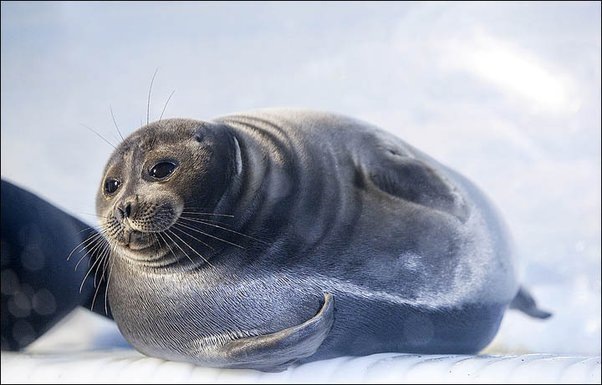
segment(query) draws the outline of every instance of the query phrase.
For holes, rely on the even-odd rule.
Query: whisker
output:
[[[94,276],[94,287],[96,287],[97,283],[97,278],[99,269],[97,268],[95,273]],[[106,242],[105,247],[103,247],[103,250],[104,252],[107,248],[108,242],[107,244]],[[102,278],[101,276],[101,281],[99,281],[99,284],[102,280]],[[110,246],[109,247],[110,249]],[[104,256],[104,253],[103,254]]]
[[[167,246],[172,254],[177,261],[178,259],[176,255],[171,247],[168,242],[164,238],[162,233],[157,233],[157,234],[161,239]]]
[[[117,147],[115,145],[108,141],[108,140],[95,130],[88,126],[82,123],[79,123],[83,126],[94,133],[108,144],[115,149],[117,149]]]
[[[114,113],[112,109],[112,106],[110,106],[110,111],[112,119],[114,125],[117,130],[118,133],[122,140],[124,140],[124,138],[117,124],[116,119],[114,115]]]
[[[171,236],[166,232],[168,232],[172,232],[168,229],[168,231],[163,233],[171,240],[173,244],[177,246],[182,252],[190,261],[190,262],[194,264],[194,262],[190,257],[180,246],[177,242],[175,242]]]
[[[78,244],[70,253],[66,259],[68,262],[72,256],[76,251],[77,249],[82,248],[82,250],[90,243],[97,239],[100,234],[101,233],[94,233],[89,236],[83,241]],[[81,231],[88,230],[90,229],[85,229]]]
[[[219,214],[203,212],[187,211],[182,211],[182,214],[204,215],[217,216],[225,217],[229,217],[234,218],[234,215],[228,214]]]
[[[227,223],[222,221],[225,221],[225,219],[219,218],[198,218],[190,217],[182,216],[187,219],[204,221],[210,223],[221,225],[227,225]]]
[[[113,265],[115,260],[115,258],[111,258],[111,263],[109,267],[109,272],[107,282],[107,284],[105,288],[105,300],[104,304],[105,310],[105,314],[108,315],[108,294],[111,277],[113,269]]]
[[[174,229],[175,229],[185,234],[201,243],[209,248],[213,250],[216,250],[208,244],[194,236],[185,231],[180,228],[178,223],[176,223],[173,225]]]
[[[175,253],[172,248],[163,236],[164,235],[160,232],[161,233],[156,233],[167,246],[169,249],[174,258],[175,262],[180,266],[180,260]]]
[[[174,254],[172,249],[168,242],[167,242],[163,236],[162,232],[158,232],[160,233],[154,233],[156,234],[155,237],[160,237],[164,244],[165,243],[167,245],[169,249],[173,256],[177,258],[178,257]]]
[[[239,245],[223,239],[208,233],[202,231],[198,229],[188,226],[184,224],[180,223],[180,225],[186,228],[204,235],[215,239],[234,246],[242,249],[245,250],[245,248],[244,247]]]
[[[80,251],[81,253],[84,249],[85,251],[85,247],[89,242],[93,242],[93,238],[94,239],[98,236],[98,232],[90,235],[84,240],[74,247],[67,257],[65,261],[69,261],[70,259],[77,250],[80,249],[79,253]],[[88,254],[86,253],[85,252],[84,256]]]
[[[205,221],[201,219],[195,219],[183,217],[180,217],[180,219],[196,223],[203,224],[221,229],[225,231],[231,232],[256,241],[267,245],[269,243],[259,239],[231,229],[226,228],[217,224]]]
[[[100,256],[102,257],[97,258],[92,265],[91,265],[83,279],[79,289],[80,294],[81,293],[83,289],[83,286],[86,280],[90,274],[93,268],[105,257],[106,253],[106,251]]]
[[[95,232],[99,230],[102,226],[90,226],[88,227],[84,228],[78,232],[81,233],[85,231],[95,231]]]
[[[205,222],[214,224],[219,225],[228,225],[228,223],[226,222],[222,222],[226,219],[218,218],[199,218],[189,217],[182,215],[181,218],[184,218],[190,220],[196,220],[205,221]]]
[[[208,264],[213,267],[214,267],[208,260],[197,251],[193,248],[185,241],[174,232],[168,229],[167,231],[169,232],[180,240],[187,246],[196,254],[200,257]]]
[[[78,213],[84,215],[93,216],[99,218],[107,219],[108,217],[97,214],[90,213],[84,212],[80,212]]]
[[[94,282],[94,287],[96,288],[91,305],[91,310],[93,310],[98,293],[101,286],[101,283],[104,278],[106,271],[106,263],[110,254],[110,249],[107,254],[103,254],[102,260],[103,272],[97,286],[96,282]],[[100,265],[97,269],[97,273],[99,271]],[[96,274],[95,276],[95,281],[96,279]]]
[[[81,257],[80,258],[76,264],[74,271],[76,271],[81,262],[85,259],[86,256],[91,255],[102,246],[106,245],[106,241],[104,240],[102,236],[97,238],[94,241],[95,245],[87,252]]]
[[[169,96],[167,100],[160,116],[159,122],[160,121],[161,121],[165,111],[167,107],[170,100],[175,92],[175,89],[174,89]]]
[[[150,112],[151,96],[153,85],[155,78],[156,75],[158,71],[158,68],[157,68],[154,73],[152,78],[151,81],[148,94],[147,103],[147,115],[146,124],[149,124],[150,118]]]

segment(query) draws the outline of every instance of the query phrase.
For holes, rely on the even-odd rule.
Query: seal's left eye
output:
[[[156,179],[164,179],[171,175],[174,171],[177,166],[174,162],[164,161],[158,163],[152,167],[149,171],[150,176]]]

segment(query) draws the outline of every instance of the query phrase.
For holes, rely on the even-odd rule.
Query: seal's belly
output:
[[[406,298],[395,291],[375,289],[367,282],[352,282],[314,272],[310,275],[299,271],[295,274],[242,272],[238,280],[226,279],[206,286],[201,279],[186,279],[187,283],[197,281],[198,285],[182,287],[182,280],[175,282],[172,275],[149,275],[134,282],[123,273],[124,266],[117,262],[114,273],[114,282],[109,293],[113,312],[120,329],[128,341],[143,353],[164,358],[198,362],[204,350],[212,351],[231,340],[272,333],[301,324],[315,315],[321,305],[324,291],[332,293],[335,299],[335,320],[331,333],[313,359],[332,357],[344,354],[368,354],[381,351],[459,351],[457,346],[464,346],[463,352],[476,352],[494,336],[504,308],[498,304],[492,307],[473,309],[473,322],[466,323],[467,306],[449,307],[445,312],[433,311],[427,304],[417,305],[416,299]],[[217,267],[203,272],[209,274],[216,276],[228,272]]]

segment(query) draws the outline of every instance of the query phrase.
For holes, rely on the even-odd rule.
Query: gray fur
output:
[[[110,263],[109,300],[115,320],[129,343],[148,355],[220,367],[243,367],[278,371],[290,364],[344,355],[361,355],[379,352],[475,353],[488,344],[495,334],[505,310],[518,291],[511,246],[505,227],[489,201],[471,182],[401,140],[367,123],[334,114],[294,110],[262,110],[221,118],[209,122],[175,119],[156,122],[137,130],[120,145],[109,161],[103,180],[110,175],[121,179],[122,185],[114,197],[98,192],[97,212],[111,228],[108,238],[115,250]],[[162,158],[176,159],[180,164],[171,177],[161,183],[147,178],[148,167]],[[138,212],[133,217],[117,219],[118,206],[134,200],[164,214],[160,219]],[[150,221],[152,229],[168,227],[182,238],[145,247],[155,236],[137,230]],[[195,216],[220,222],[217,227],[181,218],[200,210],[222,216]]]

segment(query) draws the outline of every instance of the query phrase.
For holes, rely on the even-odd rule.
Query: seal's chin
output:
[[[142,251],[148,249],[157,244],[157,242],[156,242],[150,241],[152,242],[130,242],[128,245],[124,246],[132,250],[138,251]]]

